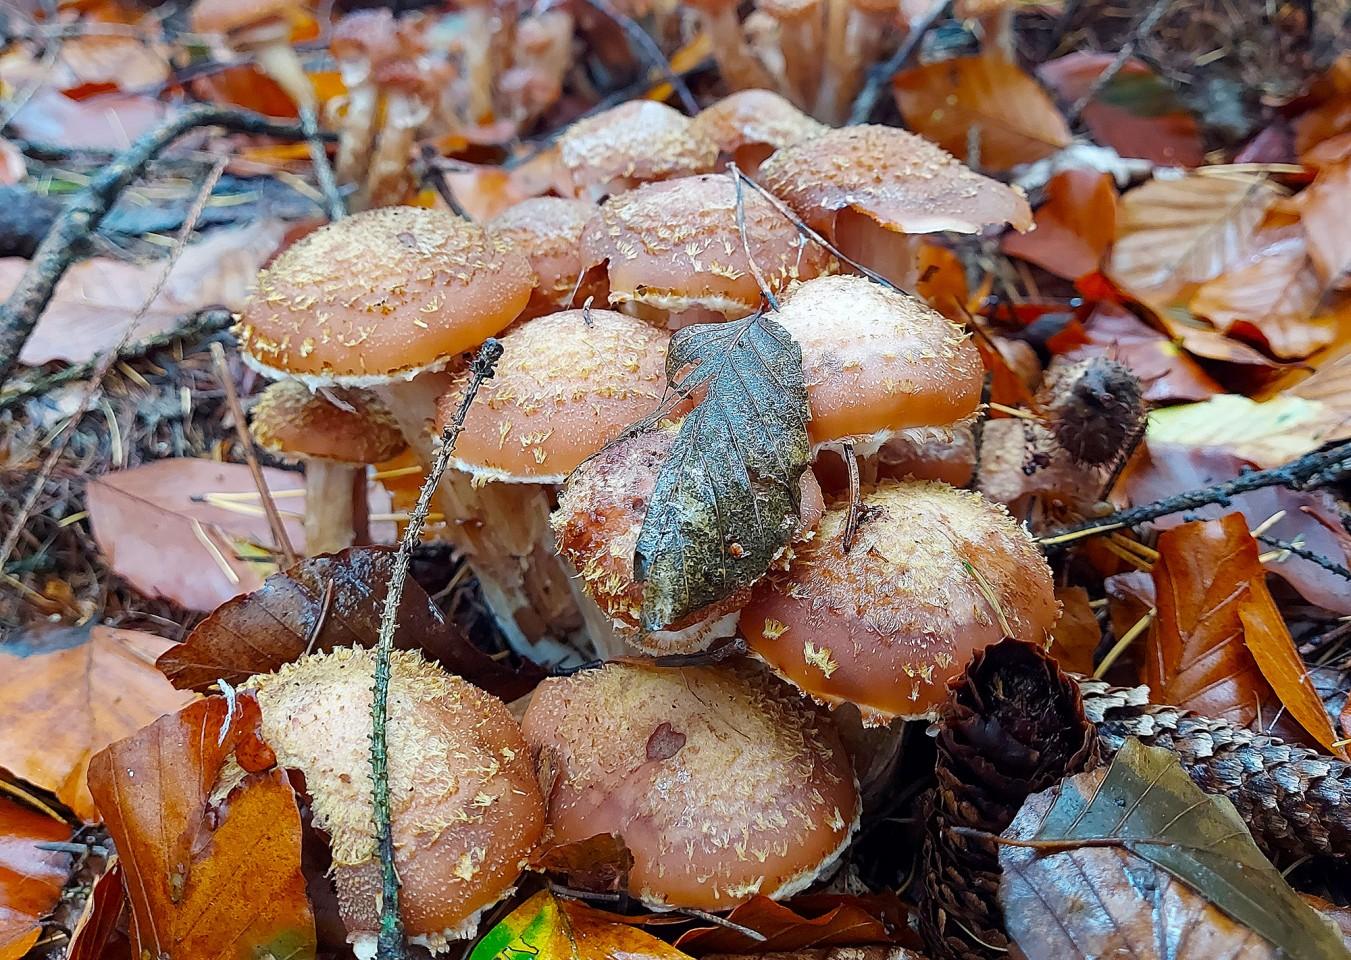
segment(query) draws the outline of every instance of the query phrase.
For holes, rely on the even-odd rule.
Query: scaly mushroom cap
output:
[[[350,409],[344,409],[297,381],[286,380],[274,383],[264,390],[251,413],[251,432],[256,442],[264,448],[287,456],[331,461],[346,464],[372,464],[392,459],[406,449],[406,441],[392,415],[375,394],[365,390],[332,388],[332,396]]]
[[[832,276],[813,279],[792,289],[773,318],[785,327],[802,348],[803,368],[812,416],[807,427],[814,444],[853,437],[881,439],[905,429],[931,427],[945,428],[976,413],[983,383],[983,366],[977,350],[960,328],[918,299],[857,276]]]
[[[639,302],[674,314],[698,307],[731,317],[749,314],[760,304],[761,292],[748,260],[737,223],[735,182],[727,175],[702,175],[646,185],[608,199],[582,233],[582,263],[589,268],[607,262],[611,303]],[[814,277],[826,270],[831,258],[817,245],[809,242],[755,190],[742,191],[746,233],[753,259],[773,292],[782,290],[793,280]]]
[[[271,20],[287,21],[302,6],[297,0],[199,0],[192,10],[191,25],[193,32],[201,34],[226,34],[260,25]]]
[[[693,120],[693,128],[715,142],[723,154],[734,154],[741,148],[751,146],[766,146],[777,150],[803,140],[823,134],[828,128],[801,111],[785,98],[771,91],[752,89],[737,92],[725,97],[701,111]]]
[[[657,408],[666,389],[665,358],[669,335],[631,317],[608,310],[567,310],[523,322],[502,338],[503,354],[493,378],[485,382],[468,411],[452,464],[479,477],[511,482],[560,483],[580,462]],[[459,408],[469,373],[462,372],[438,404],[438,429],[443,428]]]
[[[628,641],[646,652],[656,655],[696,652],[708,648],[713,641],[734,634],[735,613],[749,598],[749,589],[696,612],[661,631],[646,634],[640,630],[643,584],[634,581],[634,551],[658,476],[679,430],[678,424],[669,423],[613,443],[579,466],[569,477],[551,519],[560,552],[580,573],[582,586]],[[821,491],[810,469],[802,474],[799,536],[807,535],[820,519],[824,508]],[[787,547],[780,562],[787,563],[793,552]]]
[[[572,124],[559,142],[559,158],[579,194],[618,181],[633,184],[712,171],[717,159],[717,145],[695,131],[688,118],[666,105],[648,100],[628,102]]]
[[[544,807],[519,728],[502,702],[408,651],[393,651],[389,691],[388,758],[393,838],[401,886],[400,909],[410,938],[439,952],[449,940],[473,936],[481,912],[508,895],[544,830]],[[363,648],[338,648],[327,654],[316,654],[249,681],[262,709],[262,735],[276,753],[279,766],[302,771],[313,805],[315,826],[329,834],[340,913],[359,955],[372,956],[379,920],[380,870],[371,811],[370,716],[374,652]]]
[[[538,315],[570,305],[582,271],[580,245],[583,229],[598,208],[587,200],[553,197],[536,197],[516,203],[487,223],[486,229],[492,237],[528,259],[537,279],[537,284],[526,312],[531,315]]]
[[[961,672],[973,652],[1000,640],[1006,632],[1000,615],[1014,638],[1044,643],[1059,614],[1050,569],[1031,537],[999,506],[974,493],[927,481],[886,482],[863,495],[863,516],[850,551],[843,550],[849,503],[831,504],[811,541],[802,548],[786,573],[776,573],[757,584],[752,600],[741,612],[740,629],[754,653],[809,695],[826,704],[855,703],[869,724],[932,716],[946,695],[946,683]]]
[[[338,383],[347,386],[368,386],[432,370],[505,328],[524,308],[533,287],[534,276],[524,256],[499,249],[479,227],[445,212],[408,207],[386,207],[358,213],[311,233],[286,250],[258,277],[258,289],[245,306],[237,327],[242,354],[250,365],[276,378],[292,377],[313,384]]]
[[[1009,223],[1022,232],[1032,227],[1031,209],[1024,197],[1013,189],[973,171],[932,142],[901,129],[877,125],[857,125],[831,130],[778,151],[760,169],[761,181],[817,230],[831,237],[836,212],[847,208],[869,217],[889,230],[908,233],[947,231],[974,233],[986,226]]]
[[[536,760],[554,842],[563,844],[605,833],[619,834],[634,856],[629,889],[648,905],[727,910],[757,894],[782,899],[806,887],[836,860],[858,825],[860,803],[851,763],[830,720],[773,677],[747,664],[666,669],[611,662],[603,667],[545,681],[536,689],[523,721],[523,731]]]

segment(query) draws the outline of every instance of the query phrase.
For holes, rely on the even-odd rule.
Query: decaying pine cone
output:
[[[1096,726],[1105,753],[1114,754],[1131,735],[1148,745],[1161,746],[1175,752],[1193,780],[1206,792],[1226,796],[1244,819],[1259,847],[1270,857],[1328,856],[1344,860],[1351,858],[1351,764],[1306,748],[1170,706],[1148,704],[1146,687],[1116,688],[1097,680],[1080,679],[1085,713]]]
[[[1028,796],[1099,762],[1095,729],[1085,716],[1078,687],[1037,645],[1007,639],[976,654],[963,677],[954,682],[937,727],[937,785],[926,798],[926,832],[922,865],[924,881],[920,894],[920,929],[934,958],[1002,958],[1009,943],[997,899],[1000,877],[997,846],[992,842],[954,834],[950,828],[961,825],[997,835],[1007,828]]]
[[[1058,444],[1079,464],[1094,466],[1110,463],[1119,455],[1140,429],[1147,411],[1140,381],[1127,366],[1103,356],[1058,367],[1053,367],[1037,397],[1044,409],[1048,425]]]

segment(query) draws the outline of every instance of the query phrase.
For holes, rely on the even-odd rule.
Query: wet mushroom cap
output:
[[[705,108],[693,120],[693,127],[716,143],[722,153],[731,154],[746,146],[763,145],[777,149],[824,133],[828,128],[801,111],[785,98],[769,90],[750,89],[731,94]]]
[[[411,939],[444,950],[446,940],[472,936],[481,911],[501,900],[512,888],[544,829],[544,807],[520,730],[503,703],[409,651],[393,651],[389,692],[388,756],[392,822],[397,868],[401,882],[400,909]],[[335,881],[343,920],[352,941],[372,947],[379,920],[380,869],[371,810],[370,711],[374,655],[370,649],[341,647],[326,654],[316,654],[250,680],[262,711],[262,733],[283,767],[302,771],[313,805],[315,825],[330,836]]]
[[[640,100],[625,103],[572,124],[559,141],[559,160],[579,190],[602,186],[614,180],[651,181],[711,171],[717,161],[717,145],[693,129],[690,119],[668,106],[652,101]]]
[[[699,306],[729,316],[740,316],[755,310],[762,296],[743,245],[737,220],[736,183],[729,175],[704,175],[645,185],[607,200],[582,234],[582,263],[588,267],[608,263],[610,303],[639,302],[673,313]],[[808,241],[763,197],[747,187],[742,193],[746,233],[752,256],[772,291],[783,290],[793,279],[806,279],[824,272],[831,260],[822,248]]]
[[[974,233],[986,226],[1008,224],[1023,232],[1032,226],[1031,210],[1025,198],[1017,191],[973,171],[934,143],[907,131],[878,125],[857,125],[827,131],[820,136],[788,146],[772,155],[759,170],[761,183],[784,200],[813,227],[830,237],[836,212],[849,208],[890,230],[908,233],[947,231]]]
[[[705,608],[655,634],[640,633],[643,584],[634,580],[634,551],[657,480],[680,428],[676,423],[667,424],[614,442],[579,466],[568,478],[551,519],[560,554],[578,571],[584,589],[634,645],[653,655],[689,653],[705,649],[714,638],[731,635],[733,624],[715,633],[716,621],[744,605],[750,593],[743,590],[721,602]],[[813,529],[824,510],[821,491],[811,470],[802,474],[799,536]]]
[[[347,386],[367,386],[409,377],[424,369],[435,369],[506,327],[524,309],[535,281],[525,257],[498,248],[481,228],[446,212],[408,207],[385,207],[353,215],[311,233],[286,250],[258,278],[258,289],[243,309],[237,329],[244,358],[252,366],[278,378],[291,377],[314,384],[337,383]]]
[[[546,799],[553,842],[563,844],[605,833],[618,834],[634,856],[629,890],[649,905],[720,911],[759,895],[782,899],[806,887],[835,861],[857,827],[860,805],[852,765],[829,718],[771,675],[746,662],[735,665],[660,668],[618,663],[543,682],[534,693],[521,726],[536,762]]]
[[[297,381],[286,380],[274,383],[264,390],[251,413],[251,432],[260,446],[283,455],[351,464],[371,464],[393,459],[408,446],[397,423],[379,398],[367,390],[332,388],[330,393],[345,409]]]
[[[272,19],[287,20],[299,5],[296,0],[199,0],[192,10],[191,25],[193,32],[203,34],[225,34],[251,27]]]
[[[523,322],[501,338],[503,353],[493,378],[483,384],[468,413],[451,462],[458,468],[488,479],[538,483],[560,483],[581,461],[658,407],[666,387],[665,359],[669,335],[637,319],[613,311],[580,309],[563,311]],[[463,371],[438,403],[438,428],[443,428],[459,408],[469,373]]]
[[[974,414],[979,404],[984,373],[978,350],[959,327],[916,298],[858,276],[832,276],[813,279],[792,289],[773,318],[785,327],[802,348],[804,374],[812,415],[807,428],[814,444],[851,437],[865,438],[920,427],[947,427]]]
[[[774,573],[755,586],[753,598],[741,613],[740,629],[754,653],[809,695],[826,704],[854,702],[869,723],[931,716],[945,698],[947,681],[961,672],[972,653],[1003,638],[1001,614],[1015,638],[1044,643],[1058,616],[1051,571],[1032,538],[1001,507],[976,494],[931,481],[884,482],[863,495],[864,518],[848,553],[844,549],[848,501],[829,505],[812,541],[800,548],[787,573]]]
[[[528,259],[537,279],[537,285],[531,300],[530,310],[540,312],[546,307],[555,309],[568,303],[582,273],[580,243],[584,227],[598,209],[587,200],[555,197],[537,197],[513,205],[486,224],[486,231],[493,237]]]

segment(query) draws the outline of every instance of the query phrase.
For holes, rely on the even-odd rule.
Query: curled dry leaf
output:
[[[689,960],[686,954],[634,925],[615,922],[581,902],[558,898],[546,890],[535,894],[484,935],[469,955],[468,960],[515,960],[525,957],[554,960]]]
[[[1346,286],[1347,274],[1351,269],[1351,218],[1346,214],[1351,207],[1351,160],[1326,167],[1309,187],[1297,197],[1301,219],[1308,237],[1310,255],[1320,278],[1324,283],[1341,288]]]
[[[194,698],[175,689],[154,668],[154,660],[172,643],[147,633],[96,626],[85,629],[68,628],[15,636],[0,646],[0,715],[6,719],[6,735],[0,738],[0,766],[40,788],[49,790],[84,820],[97,820],[98,814],[85,783],[85,772],[92,755],[114,741],[131,734],[163,714],[176,711]]]
[[[108,950],[110,941],[118,939],[129,952],[125,938],[118,929],[125,907],[125,886],[120,862],[114,856],[103,874],[96,879],[71,935],[65,960],[111,960]]]
[[[199,501],[208,493],[246,494],[257,490],[248,466],[194,458],[175,458],[106,474],[89,482],[86,493],[94,537],[111,567],[140,591],[151,596],[162,596],[188,609],[211,610],[232,597],[258,588],[275,567],[270,551],[276,549],[266,517],[255,501],[239,512]],[[304,548],[302,496],[278,500],[278,508],[294,515],[285,521],[292,546],[300,553]],[[301,474],[263,467],[264,480],[273,494],[304,489]]]
[[[71,858],[69,854],[39,850],[34,844],[44,842],[63,842],[70,839],[71,831],[66,824],[15,802],[7,797],[0,796],[0,960],[18,960],[29,952],[40,936],[42,919],[56,906],[67,878]]]
[[[1084,325],[1088,343],[1069,352],[1065,358],[1075,361],[1103,354],[1128,366],[1139,379],[1144,389],[1143,398],[1150,402],[1189,400],[1202,400],[1223,392],[1223,388],[1169,337],[1147,325],[1124,307],[1109,302],[1099,304]]]
[[[629,888],[628,878],[634,863],[633,855],[619,835],[606,833],[570,843],[554,845],[542,848],[533,855],[530,867],[555,877],[572,889],[602,892],[626,892]]]
[[[1036,229],[1025,234],[1009,233],[1002,239],[1005,253],[1032,262],[1058,276],[1074,280],[1097,269],[1115,236],[1117,194],[1112,175],[1091,170],[1077,169],[1058,172],[1046,184],[1046,200],[1034,213]]]
[[[1257,848],[1231,802],[1201,793],[1170,751],[1129,739],[1109,767],[1072,777],[1056,788],[1031,797],[1004,836],[1032,846],[1001,846],[999,861],[1005,875],[999,894],[1011,935],[1026,956],[1066,958],[1120,956],[1164,960],[1199,960],[1222,956],[1234,960],[1274,960],[1279,957],[1344,958],[1346,954],[1337,930],[1299,897]]]
[[[899,944],[916,945],[907,924],[905,908],[896,896],[857,896],[816,894],[797,897],[786,903],[780,903],[763,896],[757,896],[736,908],[727,915],[732,922],[756,931],[766,938],[762,941],[756,941],[728,927],[718,926],[699,927],[686,932],[676,940],[677,946],[702,954],[706,952],[767,952],[829,947],[834,945]]]
[[[214,958],[263,957],[314,958],[315,949],[314,921],[301,868],[301,820],[295,795],[283,771],[271,768],[276,758],[259,737],[260,710],[251,693],[213,698],[197,701],[101,751],[90,763],[89,786],[121,856],[132,913],[131,931],[133,956]],[[231,786],[217,784],[231,756],[245,775]]]
[[[383,547],[355,547],[336,554],[309,558],[268,578],[254,592],[226,601],[190,633],[186,641],[162,653],[157,665],[177,688],[204,690],[219,679],[235,685],[256,674],[271,672],[309,652],[321,652],[344,646],[374,647],[393,565],[393,551]],[[406,581],[398,612],[395,645],[399,648],[420,648],[428,658],[509,702],[529,692],[538,674],[514,671],[475,648],[458,625],[447,621],[416,581]]]
[[[1220,394],[1200,402],[1151,411],[1147,434],[1148,440],[1197,447],[1218,447],[1265,468],[1276,467],[1330,442],[1351,436],[1351,417],[1318,399],[1308,399],[1290,392],[1261,402],[1236,394]]]
[[[1102,630],[1090,602],[1089,593],[1081,586],[1071,586],[1058,589],[1056,595],[1062,611],[1054,629],[1050,654],[1064,671],[1088,675],[1092,673],[1094,665],[1094,655],[1101,639]]]
[[[893,82],[897,103],[908,127],[932,140],[959,158],[969,156],[974,136],[981,168],[1001,170],[1043,159],[1071,142],[1071,134],[1063,116],[1037,81],[1012,62],[998,56],[982,55],[943,60],[899,72]]]

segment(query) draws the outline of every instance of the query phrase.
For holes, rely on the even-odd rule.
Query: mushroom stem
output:
[[[302,110],[307,109],[313,111],[317,105],[313,86],[293,48],[285,41],[269,41],[252,47],[259,69],[278,84]]]
[[[355,476],[358,470],[351,465],[319,459],[308,459],[305,465],[306,505],[304,525],[306,537],[306,555],[311,556],[337,552],[350,546],[356,541],[353,522],[355,507]]]
[[[575,602],[581,615],[586,631],[598,658],[604,660],[610,660],[618,657],[632,655],[633,650],[615,628],[613,620],[598,605],[582,586],[580,575],[568,564],[570,577],[569,582]]]
[[[862,70],[861,65],[850,64],[847,39],[849,22],[852,11],[848,0],[826,0],[826,32],[824,50],[818,51],[817,57],[822,59],[823,69],[815,106],[811,112],[818,120],[831,125],[837,125],[845,119],[840,113],[842,103],[847,107],[845,90],[849,73],[856,68]]]
[[[339,132],[339,143],[335,171],[338,179],[342,182],[354,183],[363,180],[370,165],[375,133],[375,126],[378,103],[378,89],[371,82],[364,82],[353,86],[349,93]]]
[[[885,278],[903,291],[913,292],[918,279],[918,240],[913,236],[887,229],[868,215],[846,208],[836,214],[833,240],[842,253]]]
[[[761,88],[770,90],[776,85],[768,72],[755,56],[743,35],[735,4],[719,4],[716,9],[700,9],[700,15],[705,32],[710,38],[714,57],[721,76],[730,91]]]
[[[1016,62],[1017,54],[1016,37],[1014,31],[1014,4],[1008,3],[996,11],[979,18],[982,35],[982,51],[989,55],[993,54],[1012,62]]]
[[[419,98],[396,88],[388,92],[385,121],[369,167],[364,195],[364,207],[369,208],[399,204],[404,198],[417,128],[428,114],[428,108]]]

